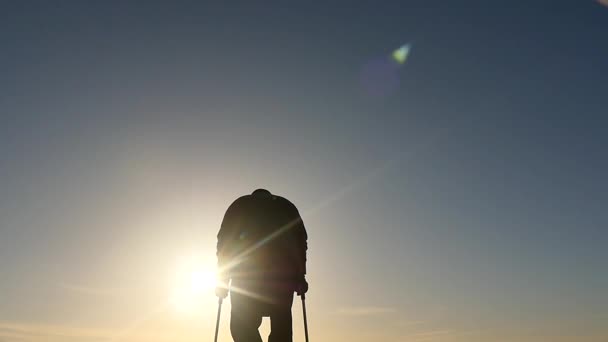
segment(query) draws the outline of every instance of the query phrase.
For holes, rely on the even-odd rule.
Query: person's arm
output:
[[[239,205],[239,200],[234,201],[227,210],[222,221],[220,229],[217,236],[217,248],[216,252],[217,258],[217,278],[220,283],[216,290],[216,294],[221,297],[225,297],[227,294],[228,285],[231,277],[230,266],[233,255],[233,249],[234,233],[236,230],[236,223],[235,223]]]
[[[305,293],[308,289],[308,285],[305,279],[305,276],[307,272],[306,263],[307,259],[308,237],[306,229],[302,219],[297,209],[293,204],[289,203],[290,215],[292,219],[289,230],[293,243],[293,247],[291,255],[294,263],[294,269],[296,285],[295,291],[300,295]]]
[[[306,266],[307,259],[308,241],[308,236],[301,216],[297,212],[297,222],[294,228],[295,235],[298,242],[297,247],[298,245],[298,253],[297,257],[298,261],[298,269],[299,273],[303,276],[307,273]]]
[[[307,262],[308,236],[301,216],[299,219],[299,223],[296,227],[296,233],[298,237],[299,244],[299,248],[298,252],[299,254],[300,270],[299,283],[296,289],[297,294],[303,296],[308,290],[308,284],[305,278],[307,272],[306,263]]]

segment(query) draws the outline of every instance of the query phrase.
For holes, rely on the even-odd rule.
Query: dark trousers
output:
[[[270,317],[271,327],[271,332],[268,338],[268,342],[292,342],[292,317],[291,308],[293,301],[293,292],[288,294],[282,294],[281,296],[267,297],[264,299],[257,299],[245,294],[236,293],[232,290],[231,295],[231,302],[232,308],[231,312],[230,329],[234,342],[263,342],[258,330],[264,317]]]

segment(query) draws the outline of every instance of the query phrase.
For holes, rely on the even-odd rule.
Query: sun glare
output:
[[[173,284],[169,300],[171,304],[178,312],[187,313],[193,313],[200,309],[205,298],[211,296],[216,285],[216,276],[213,266],[202,262],[201,258],[193,257],[180,260],[174,277]]]

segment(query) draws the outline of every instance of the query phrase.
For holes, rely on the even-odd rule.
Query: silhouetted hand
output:
[[[225,299],[228,295],[228,288],[227,288],[223,286],[217,286],[215,290],[215,293],[218,298]]]
[[[225,299],[228,295],[229,290],[228,285],[229,280],[227,279],[220,279],[217,284],[216,287],[215,292],[216,296],[222,299]]]
[[[307,292],[309,288],[309,286],[307,282],[303,276],[302,278],[297,281],[296,284],[295,292],[296,292],[298,296],[301,296]]]

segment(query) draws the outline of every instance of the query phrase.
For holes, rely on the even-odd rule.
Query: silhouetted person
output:
[[[232,336],[235,342],[262,342],[258,329],[264,316],[269,316],[271,321],[271,332],[267,342],[292,342],[292,321],[291,308],[295,291],[300,295],[307,292],[308,285],[305,279],[306,269],[307,234],[302,220],[297,209],[291,202],[264,189],[257,189],[250,195],[242,196],[232,203],[225,214],[218,236],[217,252],[219,273],[221,282],[227,285],[229,281],[232,308],[230,326]],[[215,292],[221,299],[227,296],[229,289],[225,286],[219,286]]]

